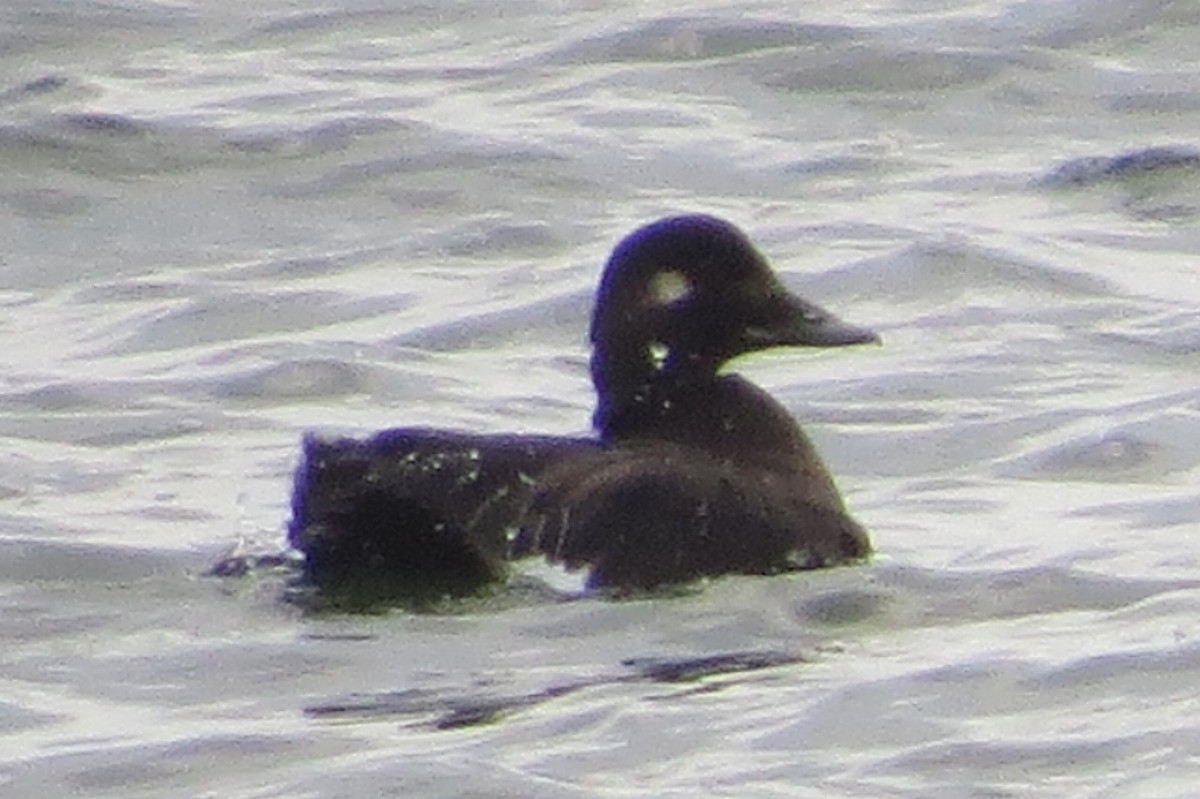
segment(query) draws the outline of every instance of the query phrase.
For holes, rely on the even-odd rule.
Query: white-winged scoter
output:
[[[850,325],[784,289],[763,257],[736,226],[709,215],[664,218],[634,231],[617,245],[601,277],[591,324],[591,371],[597,394],[594,438],[478,434],[418,428],[389,429],[366,439],[306,437],[294,489],[289,541],[305,554],[305,577],[320,590],[374,597],[468,593],[505,576],[510,558],[539,555],[574,568],[590,568],[589,585],[623,590],[647,588],[725,573],[763,574],[832,565],[862,558],[871,551],[867,534],[850,516],[819,454],[786,409],[758,386],[721,368],[738,355],[779,346],[841,346],[879,341],[872,331]]]

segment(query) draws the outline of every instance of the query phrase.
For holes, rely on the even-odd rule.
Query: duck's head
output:
[[[873,331],[845,323],[820,307],[793,294],[780,283],[767,262],[738,228],[723,220],[704,214],[664,218],[636,230],[616,245],[600,281],[591,327],[593,377],[602,400],[615,393],[631,392],[663,375],[686,381],[710,380],[727,361],[739,355],[778,346],[832,347],[880,341]]]

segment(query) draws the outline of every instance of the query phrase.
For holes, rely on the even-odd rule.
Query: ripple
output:
[[[1166,145],[1127,152],[1116,156],[1091,156],[1073,159],[1054,167],[1041,181],[1042,185],[1053,187],[1064,186],[1089,186],[1101,183],[1148,178],[1160,173],[1184,170],[1191,172],[1200,171],[1200,149],[1184,145]]]
[[[1063,298],[1099,298],[1116,296],[1116,288],[1102,278],[1049,263],[1031,260],[996,248],[982,246],[962,237],[949,237],[942,240],[916,242],[892,253],[831,270],[813,279],[814,290],[852,292],[862,295],[885,296],[891,301],[928,303],[933,300],[978,295],[988,291],[1001,290],[1034,299],[1056,296]]]
[[[135,331],[98,351],[107,355],[124,355],[150,351],[171,350],[237,340],[248,340],[392,313],[411,304],[412,299],[384,297],[356,301],[331,292],[294,291],[256,291],[241,289],[236,297],[217,293],[191,297],[173,308],[138,323]]]
[[[302,359],[276,364],[257,370],[252,373],[224,379],[219,382],[214,395],[240,399],[291,399],[347,396],[362,391],[367,379],[364,367],[335,360],[323,359]]]
[[[920,93],[941,91],[982,84],[1020,64],[1020,58],[1001,51],[959,49],[935,51],[922,50],[892,51],[874,43],[857,43],[852,45],[789,51],[760,57],[743,64],[742,69],[764,86],[786,92],[847,92]]]
[[[1157,413],[1149,420],[1117,426],[1099,433],[1092,433],[1044,448],[1001,465],[998,471],[1009,476],[1031,479],[1068,479],[1072,480],[1157,482],[1175,473],[1188,471],[1200,465],[1200,418],[1190,413]]]
[[[805,47],[820,44],[844,43],[859,36],[852,28],[833,25],[801,24],[766,19],[735,22],[715,17],[669,17],[645,21],[618,32],[591,36],[559,48],[546,58],[549,63],[564,64],[689,61],[722,58],[771,49]]]

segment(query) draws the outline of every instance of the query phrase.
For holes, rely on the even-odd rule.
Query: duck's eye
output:
[[[665,271],[657,274],[651,279],[650,292],[653,302],[658,305],[667,305],[675,302],[687,296],[690,292],[691,288],[685,276],[677,271]]]

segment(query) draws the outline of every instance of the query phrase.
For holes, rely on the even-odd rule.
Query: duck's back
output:
[[[540,554],[573,568],[590,567],[589,586],[644,588],[729,573],[762,574],[829,565],[865,556],[869,551],[864,530],[842,510],[805,501],[784,478],[769,473],[740,471],[695,450],[663,444],[608,450],[549,470],[515,545],[514,555]]]
[[[388,594],[387,586],[423,585],[430,592],[462,593],[503,577],[509,547],[508,534],[520,525],[538,475],[549,463],[591,452],[599,447],[595,440],[548,436],[486,435],[418,428],[386,430],[368,439],[305,437],[302,462],[296,473],[289,538],[293,546],[306,553],[306,573],[313,582],[327,588],[345,585],[361,594]]]
[[[726,573],[767,574],[795,568],[812,568],[862,557],[870,551],[866,533],[847,513],[826,467],[803,432],[782,407],[759,388],[737,376],[723,376],[702,387],[670,387],[667,396],[645,395],[633,406],[609,415],[604,448],[559,461],[544,472],[514,549],[517,555],[539,553],[573,567],[590,566],[592,586],[648,587]]]

